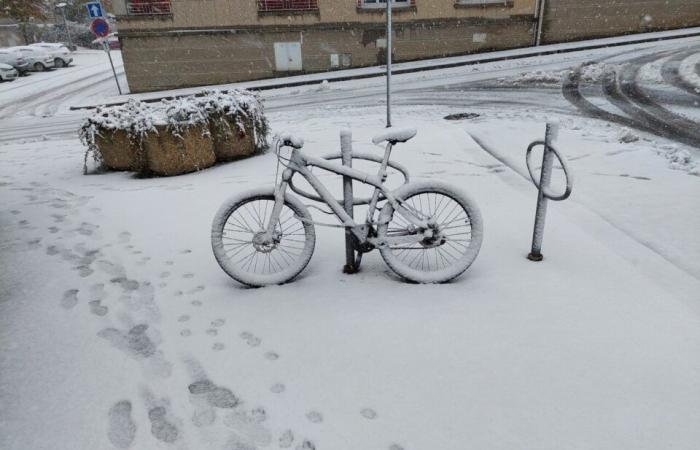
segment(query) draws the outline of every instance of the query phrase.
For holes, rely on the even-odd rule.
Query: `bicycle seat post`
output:
[[[383,183],[387,178],[387,170],[388,164],[393,146],[396,142],[388,141],[385,149],[385,153],[377,175]],[[369,206],[367,214],[367,221],[368,223],[372,222],[374,212],[379,199],[380,189],[375,187]]]

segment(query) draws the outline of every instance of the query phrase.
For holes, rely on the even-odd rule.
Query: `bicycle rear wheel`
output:
[[[419,283],[444,283],[460,275],[471,265],[478,255],[483,238],[483,223],[479,209],[470,197],[456,190],[450,186],[439,182],[425,182],[408,184],[397,193],[397,199],[414,217],[431,222],[432,236],[417,242],[388,244],[380,247],[380,252],[387,265],[396,273],[407,280]],[[417,234],[411,225],[409,220],[387,203],[381,211],[378,235],[380,239]]]
[[[289,195],[285,196],[285,202],[272,234],[272,239],[266,240],[266,232],[275,201],[273,189],[262,189],[244,193],[229,200],[221,206],[214,219],[211,233],[212,247],[216,260],[224,271],[238,282],[255,287],[285,283],[296,277],[308,265],[315,246],[315,231],[309,212],[301,202]]]

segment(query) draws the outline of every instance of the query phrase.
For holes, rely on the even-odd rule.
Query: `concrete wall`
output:
[[[542,43],[553,43],[592,38],[694,26],[700,26],[700,0],[546,0]]]
[[[274,42],[297,42],[301,44],[302,72],[331,71],[331,54],[349,54],[353,68],[380,64],[385,55],[382,43],[385,33],[381,23],[338,26],[271,27],[230,30],[215,30],[183,33],[153,32],[124,34],[121,30],[122,52],[130,89],[134,92],[258,79],[289,74],[276,72]],[[394,45],[394,57],[397,62],[486,50],[510,48],[530,45],[533,33],[533,23],[529,17],[506,19],[478,19],[443,21],[420,21],[409,23],[398,23],[395,28]]]

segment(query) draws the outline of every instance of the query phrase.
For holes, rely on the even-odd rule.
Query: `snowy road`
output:
[[[276,159],[269,154],[173,178],[135,178],[125,173],[82,175],[82,148],[74,134],[84,111],[69,111],[70,103],[113,96],[114,82],[97,83],[109,68],[89,53],[73,72],[40,74],[0,86],[0,400],[0,448],[4,450],[110,449],[343,450],[504,449],[695,450],[700,439],[700,278],[700,208],[700,180],[695,149],[639,125],[640,116],[622,111],[605,94],[601,80],[607,66],[639,69],[639,85],[660,107],[689,121],[696,117],[691,98],[699,39],[692,38],[396,76],[395,123],[418,128],[418,137],[395,150],[393,158],[409,168],[414,179],[440,179],[471,193],[485,218],[485,244],[473,267],[456,282],[438,286],[412,286],[394,278],[376,253],[368,254],[358,275],[342,275],[343,235],[339,230],[319,228],[316,252],[307,270],[293,284],[265,289],[245,289],[231,281],[216,265],[209,244],[209,225],[216,209],[232,193],[273,183]],[[317,156],[337,149],[340,128],[353,129],[355,150],[376,151],[369,138],[383,129],[383,81],[368,79],[263,92],[273,131],[292,131],[305,137],[305,151]],[[541,264],[527,262],[536,192],[523,173],[526,143],[541,137],[546,120],[560,119],[563,130],[558,143],[575,173],[574,195],[566,203],[550,205]],[[584,64],[578,89],[562,92],[563,71]],[[341,181],[329,175],[320,177],[337,195]],[[445,115],[475,113],[473,119],[446,121]]]

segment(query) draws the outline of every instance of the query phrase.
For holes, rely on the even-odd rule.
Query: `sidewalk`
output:
[[[667,270],[650,277],[639,266],[673,266],[596,215],[576,216],[566,204],[552,205],[547,218],[543,263],[527,261],[537,191],[530,183],[487,154],[466,134],[464,125],[443,121],[444,109],[395,108],[396,121],[419,129],[417,137],[396,149],[392,158],[409,168],[413,179],[440,179],[473,195],[483,213],[485,237],[480,256],[463,277],[445,285],[413,285],[396,280],[375,252],[367,255],[359,275],[342,275],[343,231],[317,227],[316,251],[308,268],[293,284],[250,290],[233,283],[218,267],[211,253],[209,231],[213,213],[230,194],[273,183],[276,160],[269,154],[173,178],[135,178],[123,173],[80,176],[82,149],[74,139],[52,141],[52,145],[16,144],[4,146],[6,164],[0,167],[0,179],[8,184],[1,259],[9,299],[0,303],[0,324],[7,354],[0,362],[3,384],[0,436],[13,439],[3,448],[108,449],[108,413],[117,401],[129,401],[136,429],[132,449],[158,448],[152,411],[161,411],[177,433],[175,448],[254,448],[233,439],[249,438],[261,449],[292,433],[295,445],[309,439],[317,449],[565,450],[674,449],[695,450],[700,439],[700,382],[700,323],[697,305],[691,306],[663,284]],[[382,131],[383,107],[369,107],[355,114],[333,107],[318,110],[269,113],[273,131],[302,130],[308,154],[320,155],[338,148],[338,129],[351,127],[355,151],[382,151],[369,144],[372,135]],[[218,409],[203,428],[201,405],[187,387],[203,378],[232,391],[242,402],[235,410]],[[505,140],[514,160],[520,160],[530,134]],[[139,337],[131,347],[152,349],[144,355],[120,344],[121,333]],[[574,198],[587,188],[589,176],[580,176],[574,187]],[[340,177],[321,178],[338,196]],[[607,245],[614,238],[637,262]],[[333,221],[315,212],[318,221]]]
[[[516,49],[483,53],[394,64],[392,73],[396,75],[431,70],[445,69],[455,67],[540,56],[600,48],[700,36],[700,27],[677,30],[636,34],[624,36]],[[315,84],[325,81],[333,82],[385,76],[386,68],[381,66],[369,67],[261,80],[217,85],[195,87],[111,97],[99,103],[86,102],[71,107],[72,110],[93,108],[99,105],[119,105],[130,99],[135,99],[148,102],[169,98],[195,94],[205,89],[216,89],[220,90],[241,89],[264,90]]]

